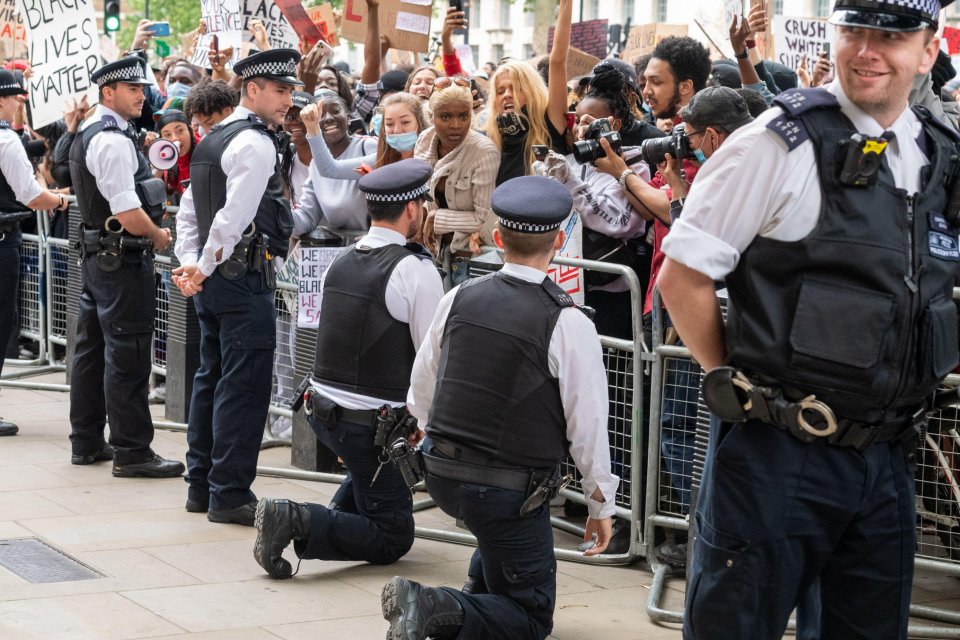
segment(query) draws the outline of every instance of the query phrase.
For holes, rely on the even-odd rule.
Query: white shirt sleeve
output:
[[[96,179],[98,190],[108,202],[112,213],[116,214],[141,208],[141,204],[136,192],[134,177],[138,169],[138,158],[132,141],[119,131],[108,129],[94,136],[87,149],[86,163],[89,170]]]
[[[293,236],[298,237],[309,233],[318,226],[323,218],[323,213],[314,187],[315,169],[312,165],[309,174],[303,185],[297,207],[292,209],[294,223]]]
[[[32,165],[29,160],[22,142],[18,135],[12,129],[5,132],[0,131],[0,172],[13,191],[20,203],[27,205],[42,194],[44,190],[36,180]]]
[[[567,438],[570,443],[570,454],[582,476],[582,485],[591,519],[611,517],[615,511],[615,496],[620,479],[611,472],[610,449],[607,426],[608,406],[607,374],[604,368],[601,346],[595,326],[579,309],[567,308],[562,310],[551,339],[548,353],[550,373],[557,377],[567,426]],[[592,495],[598,488],[604,499],[603,503],[592,499]]]
[[[253,130],[241,131],[230,143],[222,156],[221,166],[226,176],[226,199],[223,208],[216,212],[201,256],[198,262],[202,274],[210,276],[218,264],[230,257],[243,232],[254,219],[270,178],[274,174],[277,158],[275,145],[268,136]]]
[[[421,259],[415,256],[402,258],[392,273],[386,289],[386,303],[389,313],[399,321],[409,323],[413,343],[418,350],[427,335],[438,305],[444,294],[442,281],[438,272],[431,261]]]
[[[584,225],[588,228],[609,237],[628,240],[642,233],[645,228],[645,221],[631,206],[625,191],[616,179],[605,173],[598,172],[590,165],[578,165],[570,162],[568,156],[568,162],[570,166],[569,177],[565,184],[574,199],[574,209],[580,212]],[[642,178],[649,181],[649,171],[644,163],[639,163],[634,170]]]
[[[179,209],[176,218],[176,233],[175,254],[181,265],[192,265],[197,263],[200,247],[195,208],[192,195],[192,188],[188,186],[181,198]]]
[[[441,350],[441,345],[447,319],[458,288],[454,288],[441,299],[431,323],[417,353],[411,373],[411,384],[407,397],[407,407],[409,412],[416,417],[420,425],[427,425],[427,419],[434,400]]]

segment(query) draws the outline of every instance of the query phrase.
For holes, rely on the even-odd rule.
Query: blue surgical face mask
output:
[[[372,117],[371,122],[371,129],[374,135],[379,135],[379,131],[381,126],[383,117],[381,112]]]
[[[417,132],[408,132],[410,133],[396,134],[386,134],[386,141],[389,146],[399,152],[405,152],[412,151],[415,147],[418,137]]]
[[[175,82],[167,85],[167,98],[185,98],[190,93],[192,86],[183,84],[178,82]]]
[[[701,149],[694,150],[697,162],[702,165],[707,161],[707,157],[704,154]]]
[[[646,102],[641,101],[640,105],[642,110],[646,113],[650,113],[651,112],[651,108],[647,104]]]

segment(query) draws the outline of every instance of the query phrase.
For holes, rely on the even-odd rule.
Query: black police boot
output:
[[[115,460],[112,471],[114,477],[172,478],[182,476],[185,470],[183,463],[171,460],[167,460],[154,453],[152,458],[143,462],[128,464],[118,464]]]
[[[110,445],[105,443],[100,450],[92,454],[87,455],[75,454],[71,455],[71,463],[74,465],[87,465],[92,464],[95,462],[113,460],[114,454],[114,448]]]
[[[454,638],[460,631],[464,622],[464,611],[455,597],[443,589],[424,587],[418,583],[396,576],[384,585],[381,596],[382,613],[385,619],[391,623],[387,635],[387,640],[425,640],[429,638]]]
[[[18,434],[18,426],[12,423],[0,420],[0,436],[12,436]]]
[[[284,499],[272,499],[262,498],[257,505],[255,519],[257,534],[254,550],[254,556],[259,565],[274,579],[289,579],[292,575],[292,568],[290,563],[282,557],[282,553],[292,540],[306,539],[309,535],[310,527],[310,514],[308,506]]]
[[[231,509],[209,509],[207,513],[207,518],[209,522],[219,523],[236,524],[253,527],[255,523],[255,512],[258,504],[255,499],[250,502]]]

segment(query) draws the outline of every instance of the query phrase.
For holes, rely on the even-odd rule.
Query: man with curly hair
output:
[[[223,81],[217,81],[203,80],[194,87],[184,104],[184,111],[187,117],[193,124],[196,130],[202,135],[208,132],[214,126],[231,114],[239,103],[239,93]]]
[[[645,82],[643,97],[656,118],[673,118],[675,125],[679,123],[679,110],[690,101],[694,94],[706,87],[711,71],[711,63],[708,49],[691,37],[667,37],[657,45],[644,71]]]

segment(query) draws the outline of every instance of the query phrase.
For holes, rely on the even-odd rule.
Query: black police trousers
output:
[[[775,426],[756,421],[734,424],[712,419],[711,439],[695,516],[699,530],[694,545],[693,563],[689,570],[683,635],[685,639],[769,640],[782,638],[791,611],[798,605],[798,637],[853,640],[906,638],[912,582],[915,541],[915,496],[916,446],[895,442],[875,443],[863,451],[831,445],[822,439],[806,444]]]
[[[21,234],[19,228],[15,228],[5,233],[0,232],[3,238],[0,242],[0,372],[2,374],[4,355],[14,329],[17,325],[17,308],[20,274],[20,254]]]
[[[381,565],[394,563],[409,551],[414,541],[414,523],[412,511],[412,494],[395,466],[383,456],[373,443],[374,429],[372,424],[361,425],[334,418],[325,423],[312,414],[308,419],[319,440],[344,461],[348,473],[335,494],[329,508],[315,504],[307,504],[310,511],[310,533],[308,539],[295,541],[295,551],[301,559],[342,560],[356,560]]]
[[[105,421],[110,423],[110,443],[115,449],[115,464],[122,465],[148,461],[154,454],[150,447],[154,433],[147,397],[150,371],[155,307],[155,277],[153,255],[127,251],[117,272],[104,272],[97,266],[95,254],[87,256],[81,265],[82,290],[78,305],[75,352],[71,371],[70,410],[72,454],[91,455],[103,448]]]
[[[473,559],[479,555],[483,581],[475,586],[471,595],[448,587],[442,587],[456,598],[464,610],[464,623],[457,640],[542,640],[551,633],[556,596],[556,562],[549,505],[545,504],[529,516],[521,516],[519,512],[527,496],[525,492],[508,490],[436,476],[427,472],[426,484],[431,497],[445,513],[461,521],[477,539],[478,546]],[[423,444],[425,452],[437,457],[444,457],[434,449],[428,437]]]
[[[193,297],[201,331],[200,366],[195,375],[188,420],[187,443],[187,468],[188,498],[198,502],[209,502],[210,509],[232,509],[251,502],[255,497],[250,488],[255,478],[258,458],[270,401],[273,357],[275,348],[276,318],[274,291],[263,272],[249,272],[237,280],[228,280],[216,270],[203,282],[203,290]]]

